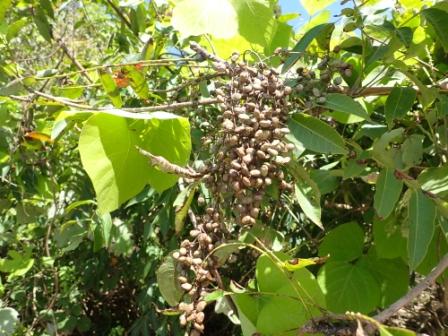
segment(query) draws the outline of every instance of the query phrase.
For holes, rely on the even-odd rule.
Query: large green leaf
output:
[[[344,313],[347,311],[354,311],[362,313],[368,313],[372,311],[379,305],[381,292],[378,283],[370,271],[358,263],[354,264],[343,262],[329,262],[320,269],[318,276],[318,281],[326,297],[327,307],[330,311],[337,313]]]
[[[304,268],[294,271],[292,274],[280,268],[270,257],[264,255],[258,258],[256,269],[256,276],[259,290],[262,296],[264,292],[270,295],[263,296],[262,304],[259,306],[256,325],[257,331],[263,334],[281,334],[289,335],[288,330],[295,329],[299,327],[312,317],[320,315],[319,307],[325,307],[325,300],[317,282],[311,272]],[[288,256],[280,253],[276,256],[283,260],[287,260]],[[289,318],[292,314],[295,318],[293,319]],[[288,310],[288,314],[283,313]]]
[[[233,1],[238,17],[238,30],[240,35],[246,39],[249,43],[253,43],[265,47],[270,43],[275,27],[275,19],[273,9],[267,4],[262,1],[252,0],[235,0]]]
[[[169,305],[173,306],[177,305],[182,297],[184,292],[180,286],[178,279],[179,273],[176,268],[176,266],[173,258],[169,256],[163,262],[156,272],[158,286],[160,291],[162,295]]]
[[[445,51],[448,52],[448,36],[446,32],[448,31],[448,14],[447,12],[437,8],[429,8],[422,11],[423,16],[424,16],[434,29],[437,38],[440,42]]]
[[[97,114],[90,117],[85,124],[82,130],[79,141],[79,149],[82,163],[92,182],[96,193],[100,212],[105,213],[117,209],[121,204],[141,191],[149,178],[148,161],[138,153],[136,147],[139,143],[138,135],[129,129],[126,119],[106,114]]]
[[[361,256],[364,244],[364,232],[356,222],[350,222],[341,225],[330,231],[324,238],[319,247],[319,256],[325,256],[329,255],[331,261],[351,261]]]
[[[335,27],[333,23],[325,23],[316,26],[306,32],[302,38],[298,42],[294,47],[290,56],[286,59],[282,68],[283,73],[287,72],[303,55],[303,54],[307,48],[314,39],[326,40],[332,33]]]
[[[409,201],[409,220],[410,222],[409,231],[408,250],[409,264],[413,271],[422,262],[426,255],[434,233],[435,228],[436,208],[433,202],[420,190],[414,190]]]
[[[403,182],[395,177],[394,173],[394,169],[390,168],[384,168],[381,172],[378,178],[376,185],[376,191],[374,197],[374,207],[378,215],[382,218],[387,218],[392,212],[397,202],[400,197],[403,186]]]
[[[166,113],[160,113],[146,114],[147,121],[141,122],[143,130],[141,134],[137,134],[136,127],[130,127],[127,119],[110,114],[101,113],[92,115],[86,122],[81,133],[79,143],[79,149],[83,166],[92,181],[97,196],[99,209],[101,213],[109,212],[115,210],[124,202],[137,194],[149,182],[156,190],[161,191],[170,187],[177,181],[177,177],[163,172],[149,164],[148,159],[144,157],[137,151],[136,146],[140,146],[155,155],[163,156],[170,162],[184,166],[188,160],[191,148],[190,133],[188,120]]]
[[[407,293],[409,286],[409,270],[407,266],[401,258],[395,259],[380,259],[373,253],[371,248],[368,255],[361,258],[359,263],[370,271],[377,281],[380,286],[381,293],[380,306],[381,308],[385,308]]]
[[[288,124],[291,131],[295,138],[303,144],[305,148],[316,152],[323,153],[343,154],[347,153],[347,149],[345,147],[344,140],[337,131],[324,122],[311,116],[301,113],[295,113]]]
[[[330,5],[336,1],[337,0],[302,0],[300,1],[302,5],[308,13],[311,16]]]
[[[390,259],[402,257],[406,257],[407,253],[407,242],[402,233],[401,228],[396,217],[392,215],[387,218],[382,220],[376,218],[373,222],[373,233],[375,249],[377,254],[379,258],[385,258]]]
[[[386,101],[385,108],[385,115],[388,126],[391,128],[395,119],[399,119],[406,115],[413,105],[416,98],[416,92],[413,88],[409,87],[394,87],[388,97]]]
[[[363,108],[361,104],[356,101],[352,98],[346,95],[337,93],[329,93],[326,97],[326,101],[324,105],[327,108],[336,112],[349,116],[356,116],[361,118],[361,120],[368,120],[370,119],[367,111]]]
[[[172,25],[184,36],[195,36],[205,34],[210,34],[217,38],[230,38],[236,35],[238,31],[238,21],[237,14],[234,7],[230,1],[226,0],[202,1],[204,0],[181,0],[174,8],[172,16]]]

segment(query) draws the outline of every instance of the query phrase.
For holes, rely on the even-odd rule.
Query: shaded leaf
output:
[[[405,116],[408,111],[410,110],[413,105],[417,95],[417,92],[413,88],[407,87],[399,87],[397,86],[393,88],[386,101],[385,108],[385,115],[388,126],[391,128],[393,124],[394,120],[399,119]]]
[[[399,198],[403,187],[403,182],[395,177],[394,173],[394,169],[390,168],[384,168],[381,172],[378,178],[376,185],[376,189],[374,197],[374,207],[378,215],[382,218],[386,218],[392,213]]]
[[[424,16],[434,29],[437,38],[440,42],[445,51],[448,52],[448,36],[446,32],[448,31],[448,13],[440,9],[434,8],[429,8],[422,11],[422,15]]]
[[[409,229],[408,254],[409,260],[409,264],[412,270],[415,270],[418,265],[422,262],[426,255],[434,233],[435,227],[436,208],[433,202],[419,190],[413,191],[409,201],[408,212],[410,224]]]
[[[325,295],[327,303],[327,308],[333,312],[338,313],[344,313],[347,311],[354,311],[366,314],[374,310],[379,305],[381,294],[379,284],[369,270],[357,263],[353,264],[342,262],[327,262],[320,270],[318,274],[318,282]]]
[[[160,291],[163,297],[169,305],[174,306],[178,304],[183,295],[183,291],[181,287],[177,278],[179,276],[174,260],[171,256],[167,256],[164,260],[160,267],[158,269],[156,273],[157,281]]]

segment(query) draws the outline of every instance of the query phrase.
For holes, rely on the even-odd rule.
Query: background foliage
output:
[[[448,2],[423,0],[397,0],[389,7],[382,1],[342,1],[342,7],[333,19],[325,8],[335,1],[300,1],[312,18],[296,32],[290,24],[298,15],[284,12],[275,0],[178,0],[174,1],[3,0],[0,9],[0,334],[37,335],[91,334],[110,335],[183,335],[175,308],[183,294],[175,277],[177,267],[169,256],[193,227],[188,211],[203,214],[211,196],[203,182],[191,183],[150,165],[138,147],[175,164],[200,170],[204,163],[215,159],[212,143],[219,132],[219,113],[212,94],[226,79],[216,74],[209,62],[188,47],[193,40],[226,60],[236,51],[251,65],[261,61],[278,70],[292,90],[288,140],[296,147],[285,173],[295,181],[294,192],[282,196],[274,186],[267,197],[276,203],[254,227],[244,229],[221,249],[221,259],[230,259],[222,268],[224,287],[209,295],[205,335],[293,335],[313,316],[351,311],[373,316],[407,293],[416,280],[428,274],[448,251],[448,105],[446,75],[448,68]],[[441,311],[433,324],[412,329],[442,335],[447,325],[446,273],[439,277]],[[293,258],[309,258],[330,256],[324,264],[306,268],[286,262]],[[380,335],[408,335],[404,332],[379,326]]]

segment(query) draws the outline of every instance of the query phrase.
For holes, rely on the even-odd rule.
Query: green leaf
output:
[[[302,0],[300,1],[302,5],[308,13],[311,16],[322,10],[330,5],[336,1],[334,0]]]
[[[413,105],[417,95],[417,92],[413,88],[409,87],[399,87],[397,86],[393,88],[386,101],[385,108],[385,115],[388,126],[391,128],[393,124],[394,120],[399,119],[405,116],[408,111],[410,110]]]
[[[446,33],[448,30],[448,13],[440,9],[434,8],[429,8],[422,11],[422,14],[432,26],[436,34],[437,38],[446,52],[448,52],[448,37]]]
[[[374,207],[378,215],[382,218],[387,218],[392,212],[397,202],[400,197],[403,186],[403,182],[395,177],[394,173],[394,169],[390,168],[384,168],[381,172],[378,178],[376,185],[376,189],[374,197]]]
[[[422,262],[426,255],[434,233],[435,228],[436,208],[433,202],[419,190],[414,190],[409,201],[408,210],[409,221],[410,221],[409,231],[408,250],[409,264],[412,270],[415,270],[418,265]]]
[[[217,38],[227,39],[236,35],[238,31],[238,25],[237,14],[231,2],[227,0],[204,1],[200,0],[181,0],[174,8],[171,21],[174,28],[180,32],[184,36],[196,36],[204,34],[210,34]]]
[[[295,138],[303,144],[305,148],[314,151],[321,153],[346,154],[347,150],[345,147],[344,140],[337,131],[324,122],[311,116],[301,113],[295,113],[289,122],[288,125]]]
[[[358,263],[354,264],[343,262],[327,262],[320,270],[318,274],[318,281],[321,288],[325,295],[327,303],[327,308],[331,311],[337,313],[344,313],[347,311],[354,311],[366,314],[374,310],[379,305],[381,294],[379,284],[369,270],[362,266]]]
[[[180,166],[185,166],[189,161],[191,150],[190,125],[188,119],[171,114],[162,112],[157,112],[152,114],[154,117],[150,119],[146,130],[142,136],[142,148],[148,151],[154,155],[162,156],[170,162]],[[149,182],[159,193],[173,186],[178,180],[177,176],[165,173],[152,166],[149,166]]]
[[[9,258],[0,258],[0,272],[9,273],[8,280],[9,281],[13,280],[14,278],[24,276],[33,266],[35,261],[32,257],[30,248],[28,249],[22,254],[14,250],[9,250],[8,253]]]
[[[179,276],[174,259],[170,256],[166,257],[161,265],[156,272],[157,282],[160,291],[163,297],[169,305],[173,306],[177,305],[180,301],[184,293],[177,278]]]
[[[361,256],[364,244],[364,233],[360,226],[355,222],[350,222],[338,226],[326,235],[319,247],[319,256],[325,256],[330,255],[330,261],[351,261]]]
[[[337,93],[330,93],[326,95],[326,101],[324,106],[329,109],[342,114],[346,114],[348,116],[357,116],[364,120],[369,120],[370,118],[366,110],[363,108],[361,104],[356,101],[352,98],[346,95]]]
[[[0,308],[0,335],[5,336],[13,336],[19,324],[19,314],[15,309],[8,307],[4,308]]]
[[[134,66],[132,64],[131,66],[127,66],[124,68],[126,72],[126,76],[130,79],[130,84],[133,89],[139,98],[144,99],[148,99],[149,95],[149,90],[146,79],[143,73]]]
[[[172,163],[184,166],[188,161],[191,149],[190,130],[188,120],[168,113],[157,112],[152,114],[138,115],[147,119],[140,127],[144,130],[138,135],[136,128],[129,126],[127,119],[111,114],[101,113],[92,115],[84,125],[79,142],[79,149],[83,166],[92,181],[98,200],[98,206],[101,213],[110,212],[118,208],[121,204],[137,194],[149,182],[157,191],[161,192],[175,184],[178,177],[161,171],[149,163],[147,159],[136,150],[137,145],[155,155],[162,156]]]
[[[377,281],[380,286],[381,296],[380,307],[384,309],[407,293],[409,286],[409,270],[407,266],[401,258],[397,259],[378,259],[370,249],[368,256],[364,256],[360,259],[359,263],[370,271]]]
[[[44,38],[47,42],[51,42],[52,40],[53,32],[53,28],[51,24],[50,24],[44,11],[42,7],[38,6],[36,9],[36,12],[34,16],[34,21],[37,27],[39,32]]]
[[[98,206],[100,213],[110,212],[116,209],[123,203],[141,191],[148,180],[150,174],[147,160],[137,151],[136,147],[139,143],[137,134],[129,129],[126,119],[106,114],[95,114],[88,119],[83,128],[79,140],[79,149],[81,161],[93,184],[97,196]]]
[[[56,246],[62,249],[63,252],[68,252],[76,249],[87,235],[88,231],[82,224],[75,220],[71,220],[66,222],[56,230],[54,238],[55,238]]]
[[[240,35],[246,39],[249,43],[253,43],[265,47],[269,46],[273,32],[275,35],[275,19],[273,10],[268,4],[266,5],[263,1],[249,0],[239,0],[233,1],[238,17],[238,30]]]
[[[416,268],[416,272],[422,275],[428,275],[437,265],[440,261],[443,256],[448,253],[448,243],[442,230],[436,227],[434,235],[429,246],[428,251],[425,257],[418,267]],[[439,279],[443,280],[448,278],[448,270],[446,270],[440,275]]]
[[[305,33],[303,37],[297,43],[292,50],[292,54],[286,59],[282,68],[282,73],[287,72],[300,58],[310,44],[314,39],[326,40],[332,33],[335,27],[333,23],[326,23],[315,26],[311,29]]]
[[[323,225],[321,221],[321,217],[320,192],[315,182],[311,178],[308,173],[304,168],[297,164],[294,163],[289,166],[290,170],[296,181],[295,197],[306,216],[314,223],[322,229],[323,229]]]
[[[418,177],[418,181],[420,184],[423,190],[439,196],[439,197],[444,198],[448,196],[448,165],[445,165],[441,167],[433,167],[425,169]]]
[[[311,170],[310,175],[310,176],[317,185],[318,188],[322,196],[323,195],[327,194],[335,190],[339,187],[339,179],[335,176],[333,175],[331,171],[329,171],[321,169],[317,169],[315,170]]]
[[[380,336],[416,336],[416,333],[410,330],[405,329],[396,327],[392,327],[384,326],[383,325],[379,327],[379,330]]]
[[[110,98],[114,106],[120,108],[123,104],[119,91],[119,89],[111,75],[108,72],[102,71],[100,73],[100,79],[103,87],[106,93]]]
[[[405,168],[403,169],[408,169],[412,167],[418,166],[421,162],[423,154],[423,146],[424,136],[419,134],[413,134],[406,139],[403,143],[401,147],[402,151],[402,160]]]
[[[190,206],[194,198],[195,193],[197,184],[189,184],[188,187],[181,191],[172,205],[175,207],[176,216],[175,214],[175,232],[180,233],[184,226],[184,222],[190,208]]]
[[[406,257],[407,253],[407,242],[403,235],[401,231],[401,227],[397,221],[397,218],[394,216],[390,216],[386,219],[382,220],[375,218],[373,222],[373,233],[375,249],[378,256],[380,258],[390,259],[402,257]]]
[[[12,4],[12,0],[2,0],[2,2],[0,4],[0,21],[3,21],[4,18],[6,13],[11,6]]]
[[[325,301],[317,282],[311,272],[304,268],[297,270],[292,273],[288,272],[280,267],[266,255],[263,255],[258,258],[256,269],[256,275],[259,292],[273,293],[277,295],[267,295],[263,297],[262,303],[258,308],[258,315],[256,319],[256,327],[257,331],[263,334],[275,334],[284,332],[299,327],[312,317],[317,316],[321,314],[318,307],[325,307]],[[287,255],[278,253],[277,256],[282,260],[290,259]],[[296,316],[292,320],[289,314]],[[288,310],[288,314],[283,313]]]
[[[398,128],[385,133],[373,144],[373,150],[372,152],[373,158],[383,165],[388,168],[397,168],[401,169],[403,165],[401,157],[401,151],[393,146],[392,147],[391,143],[400,141],[404,133],[404,128]]]

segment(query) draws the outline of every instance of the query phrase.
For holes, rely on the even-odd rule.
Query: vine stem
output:
[[[448,268],[448,252],[440,261],[436,267],[416,286],[405,295],[390,306],[375,316],[374,315],[374,319],[380,322],[384,322],[385,321],[392,316],[402,308],[408,304],[413,300],[427,288],[432,284],[435,283],[436,279]]]

